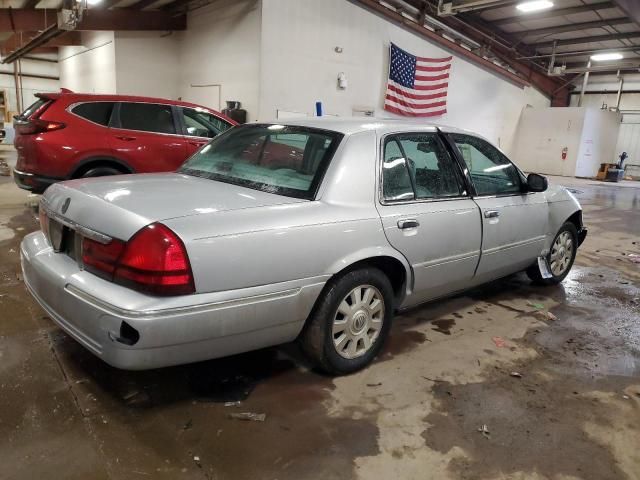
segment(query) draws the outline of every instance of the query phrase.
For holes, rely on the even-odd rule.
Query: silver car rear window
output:
[[[202,148],[182,165],[180,172],[187,174],[238,185],[280,195],[308,199],[314,198],[329,163],[343,135],[337,132],[313,128],[272,124],[254,124],[232,128]]]

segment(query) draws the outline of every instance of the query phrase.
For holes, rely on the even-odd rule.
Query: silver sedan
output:
[[[41,201],[41,231],[26,236],[20,247],[24,280],[34,297],[60,327],[105,362],[122,369],[147,369],[225,356],[299,339],[310,358],[323,370],[340,375],[367,366],[381,349],[391,326],[394,312],[524,270],[536,283],[555,284],[566,278],[585,234],[580,204],[564,187],[549,187],[544,176],[523,174],[501,151],[482,138],[464,131],[403,121],[363,119],[307,119],[278,124],[253,124],[231,129],[201,149],[175,173],[135,175],[74,180],[52,185]]]

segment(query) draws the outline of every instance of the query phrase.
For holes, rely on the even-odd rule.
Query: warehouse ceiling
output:
[[[536,13],[524,14],[518,11],[513,2],[501,2],[491,7],[460,14],[463,18],[485,25],[498,36],[503,36],[509,40],[516,49],[529,52],[530,56],[545,63],[549,61],[556,45],[556,64],[566,64],[568,68],[586,67],[591,55],[604,51],[613,51],[623,53],[624,60],[601,66],[605,69],[614,69],[616,65],[640,66],[640,24],[632,16],[633,12],[622,9],[640,9],[640,3],[635,0],[626,4],[622,2],[595,0],[554,0],[554,8]]]

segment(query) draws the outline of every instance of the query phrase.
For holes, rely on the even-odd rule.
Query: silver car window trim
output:
[[[471,197],[473,199],[487,199],[507,197],[515,197],[526,196],[531,195],[539,192],[519,192],[515,193],[496,194],[488,195],[479,195]]]
[[[79,233],[83,236],[91,239],[103,244],[108,244],[113,238],[105,234],[83,226],[75,222],[52,210],[46,202],[42,201],[40,206],[45,212],[47,216]]]
[[[379,157],[377,164],[377,168],[379,176],[378,181],[378,200],[380,204],[385,206],[420,203],[427,203],[467,199],[472,199],[471,195],[467,192],[467,195],[460,195],[453,197],[427,198],[416,198],[412,200],[403,200],[395,201],[385,199],[383,188],[383,170],[382,165],[384,162],[384,143],[386,138],[391,135],[412,134],[425,134],[429,133],[438,134],[437,130],[432,131],[428,130],[423,131],[401,131],[387,132],[381,136],[378,147]],[[466,187],[463,183],[462,187],[466,189]]]
[[[172,308],[151,310],[131,310],[118,307],[97,298],[73,285],[69,283],[65,285],[65,290],[77,298],[91,304],[95,307],[107,313],[122,317],[142,319],[140,318],[146,318],[161,317],[202,312],[251,304],[256,302],[286,298],[297,295],[302,289],[302,287],[291,288],[286,290],[270,293],[250,296],[239,298]]]

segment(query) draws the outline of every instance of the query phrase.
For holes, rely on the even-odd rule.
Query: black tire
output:
[[[80,178],[88,178],[105,176],[116,175],[122,174],[123,172],[113,167],[103,166],[94,167],[89,169],[85,172],[80,175]]]
[[[320,370],[333,375],[343,375],[357,371],[369,365],[380,351],[387,337],[391,326],[394,309],[394,295],[390,281],[384,273],[375,268],[363,268],[348,272],[329,281],[318,300],[311,313],[300,339],[303,351]],[[372,304],[364,306],[352,316],[356,318],[343,332],[346,336],[352,333],[346,329],[357,325],[358,319],[364,322],[359,339],[344,341],[345,345],[355,340],[355,348],[362,348],[362,352],[356,352],[356,358],[344,358],[346,348],[343,344],[343,354],[338,352],[338,348],[334,342],[333,326],[338,314],[345,318],[338,310],[343,300],[349,303],[348,295],[358,290],[361,286],[360,297],[365,296],[369,287],[373,287],[374,303],[376,298],[381,299],[382,303],[375,314],[371,314]],[[378,331],[372,323],[378,323],[381,315],[382,321]],[[366,347],[363,334],[369,338],[370,345]],[[342,334],[336,334],[338,340]],[[368,312],[362,316],[361,312]]]
[[[577,230],[574,224],[570,222],[565,222],[555,236],[549,252],[547,256],[547,260],[552,276],[549,278],[542,278],[538,266],[537,262],[526,270],[527,275],[535,284],[542,285],[554,285],[558,284],[564,280],[570,271],[573,265],[577,251],[578,245],[578,237]],[[569,236],[573,246],[569,262],[563,270],[556,275],[551,270],[552,261],[551,258],[555,250],[556,241],[566,232]]]

